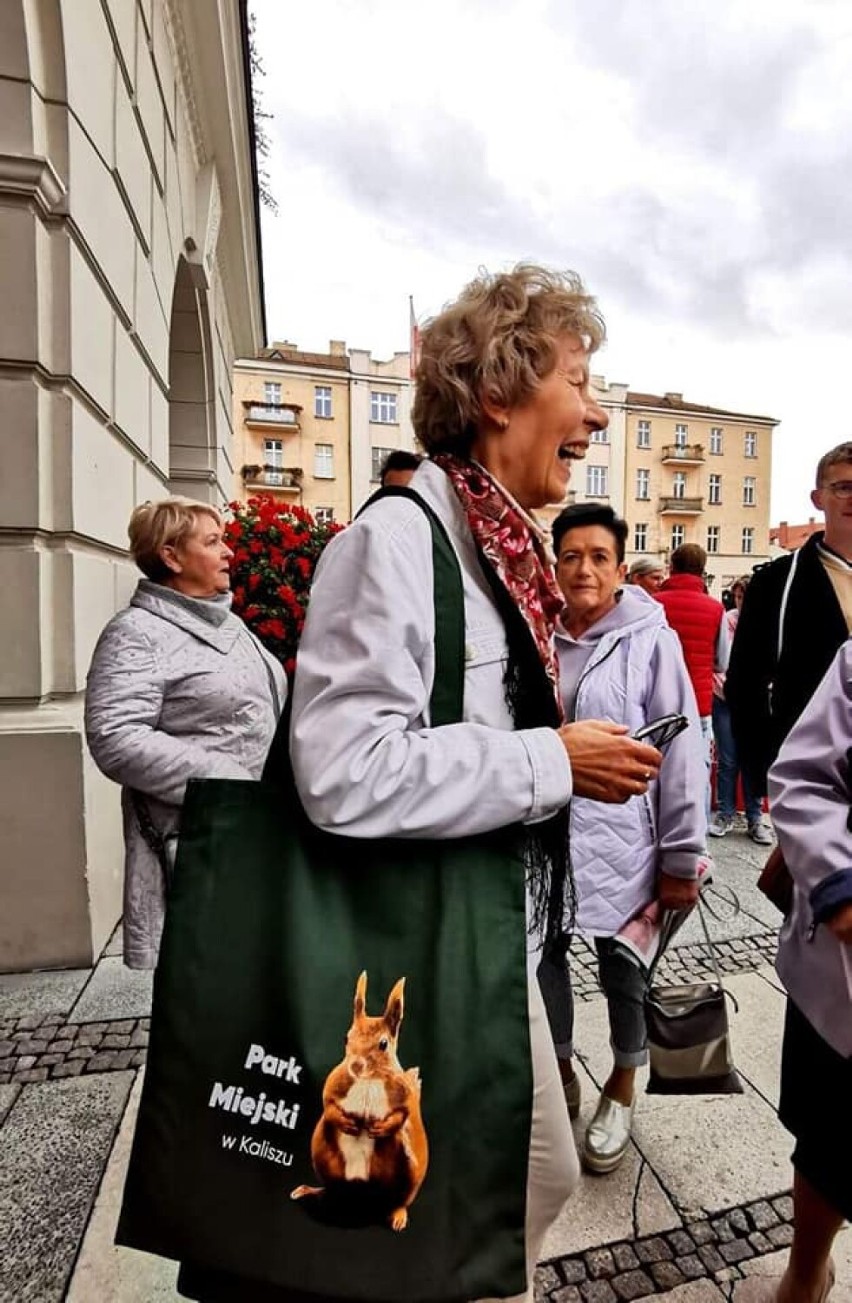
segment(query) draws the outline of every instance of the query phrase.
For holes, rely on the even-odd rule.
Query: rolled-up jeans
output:
[[[644,1005],[647,983],[646,972],[610,937],[595,938],[600,985],[607,999],[610,1031],[610,1041],[615,1067],[632,1068],[641,1066],[648,1061],[647,1038]],[[573,1057],[574,1002],[570,971],[570,958],[557,946],[550,946],[545,950],[538,969],[538,977],[558,1059]]]

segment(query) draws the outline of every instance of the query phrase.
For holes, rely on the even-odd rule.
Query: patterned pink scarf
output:
[[[461,503],[474,539],[518,609],[533,639],[546,675],[553,691],[561,719],[562,709],[557,667],[552,639],[556,619],[564,607],[564,600],[557,586],[543,540],[536,533],[520,507],[484,468],[444,452],[433,459],[447,474]]]

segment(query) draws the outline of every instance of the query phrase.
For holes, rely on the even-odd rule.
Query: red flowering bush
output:
[[[235,555],[231,564],[234,613],[242,617],[261,641],[283,664],[289,676],[294,669],[296,651],[304,622],[312,578],[318,559],[329,540],[344,527],[337,524],[317,523],[309,511],[302,507],[279,502],[269,496],[251,497],[246,504],[231,502],[229,508],[232,518],[225,526],[225,539]]]

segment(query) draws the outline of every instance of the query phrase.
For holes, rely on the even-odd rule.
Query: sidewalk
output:
[[[743,910],[733,921],[710,921],[729,986],[741,1009],[731,1016],[736,1058],[745,1086],[744,1095],[720,1097],[649,1097],[640,1093],[630,1153],[617,1172],[605,1178],[587,1176],[549,1236],[537,1282],[537,1297],[550,1303],[608,1303],[650,1297],[693,1303],[736,1298],[736,1284],[744,1275],[776,1271],[791,1237],[789,1139],[774,1117],[784,997],[771,965],[777,916],[753,886],[764,855],[741,833],[713,843],[718,880],[735,887]],[[112,1245],[141,1082],[150,1008],[150,976],[124,969],[116,936],[92,970],[0,976],[0,1303],[157,1303],[175,1300],[176,1264]],[[579,1140],[608,1069],[606,1008],[595,981],[592,953],[576,954],[577,1043],[583,1081],[583,1107],[576,1131]],[[681,931],[667,965],[673,978],[708,972],[695,919]],[[837,1245],[838,1283],[831,1303],[852,1303],[852,1230],[845,1230]]]

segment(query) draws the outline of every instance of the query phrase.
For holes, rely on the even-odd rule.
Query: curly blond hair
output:
[[[467,457],[482,419],[482,399],[509,408],[529,399],[555,365],[558,340],[568,335],[578,336],[589,353],[594,352],[605,339],[605,325],[594,298],[587,294],[579,276],[571,271],[560,272],[530,263],[520,263],[510,272],[490,274],[485,271],[423,328],[412,417],[416,437],[428,454],[446,450]]]
[[[172,574],[159,555],[164,547],[180,545],[195,529],[201,516],[210,516],[221,526],[223,517],[214,506],[184,497],[173,496],[157,502],[148,501],[137,506],[132,513],[128,526],[131,553],[136,564],[146,577],[160,583]]]

